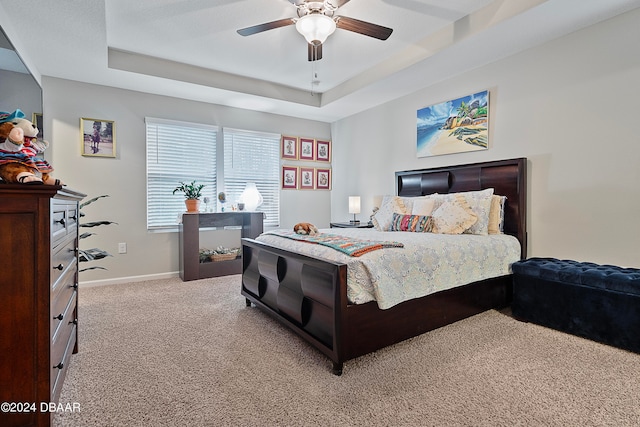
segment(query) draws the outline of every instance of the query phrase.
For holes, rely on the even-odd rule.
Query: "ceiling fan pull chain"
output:
[[[317,70],[316,66],[317,62],[312,60],[311,65],[311,80],[310,82],[311,96],[315,96],[314,84],[318,84],[317,75]]]

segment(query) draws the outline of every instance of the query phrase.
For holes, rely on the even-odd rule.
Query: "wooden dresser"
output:
[[[78,251],[78,234],[79,202],[85,195],[61,186],[36,186],[0,184],[0,257],[3,261],[0,276],[0,389],[0,426],[50,426],[52,415],[48,410],[48,403],[58,401],[72,352],[77,353]]]

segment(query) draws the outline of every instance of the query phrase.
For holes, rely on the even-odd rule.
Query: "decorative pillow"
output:
[[[401,197],[400,198],[404,206],[405,210],[407,214],[422,215],[428,215],[431,213],[425,214],[417,213],[413,213],[414,203],[420,203],[425,200],[434,200],[439,193],[435,193],[424,196]]]
[[[459,194],[455,194],[453,199],[445,201],[434,211],[432,216],[433,224],[433,232],[443,234],[461,234],[466,230],[477,222],[477,216],[470,207],[465,197]]]
[[[476,215],[478,219],[476,223],[464,232],[468,234],[488,235],[488,229],[489,215],[491,204],[491,198],[494,192],[494,188],[489,188],[484,190],[453,193],[447,195],[444,200],[451,200],[457,195],[463,196],[466,200],[469,206]]]
[[[419,197],[421,198],[416,198],[413,202],[411,213],[412,215],[429,216],[431,215],[434,209],[436,200],[432,197]]]
[[[491,201],[494,191],[493,187],[488,189],[476,192],[471,192],[463,193],[471,208],[478,217],[478,221],[464,233],[482,235],[488,235],[488,226],[491,203]]]
[[[404,215],[395,213],[393,216],[393,220],[391,226],[391,231],[427,232],[430,232],[432,228],[432,219],[430,216],[412,215]]]
[[[389,231],[393,220],[393,213],[405,214],[405,207],[400,197],[394,196],[384,196],[380,207],[376,213],[371,218],[375,228],[380,231]]]
[[[491,201],[491,206],[489,214],[488,234],[500,234],[503,232],[504,218],[504,204],[506,200],[506,196],[493,195]]]

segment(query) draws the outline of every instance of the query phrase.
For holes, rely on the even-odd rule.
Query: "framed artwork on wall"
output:
[[[315,172],[314,168],[300,167],[300,175],[299,180],[300,184],[299,185],[300,189],[315,189]]]
[[[316,160],[318,161],[331,162],[331,141],[317,140],[316,143]]]
[[[298,167],[282,166],[282,189],[298,189]]]
[[[322,189],[331,190],[331,169],[327,168],[316,168],[316,189]]]
[[[484,150],[488,149],[489,107],[489,91],[484,91],[426,107],[417,111],[417,157],[424,157],[473,151]]]
[[[281,157],[285,159],[289,159],[296,160],[298,159],[298,137],[286,136],[283,135],[281,139]]]
[[[299,160],[309,160],[313,161],[315,158],[315,140],[307,138],[300,138],[299,151]]]
[[[81,153],[84,156],[99,157],[107,157],[116,158],[115,121],[87,118],[80,118],[80,127],[82,139],[81,142]]]

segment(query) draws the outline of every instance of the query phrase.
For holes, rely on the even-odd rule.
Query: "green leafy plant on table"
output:
[[[183,182],[180,182],[180,185],[173,190],[173,194],[180,192],[184,193],[186,199],[192,199],[199,200],[202,195],[202,189],[206,186],[203,184],[196,184],[196,181],[192,181],[191,183],[187,184]]]

